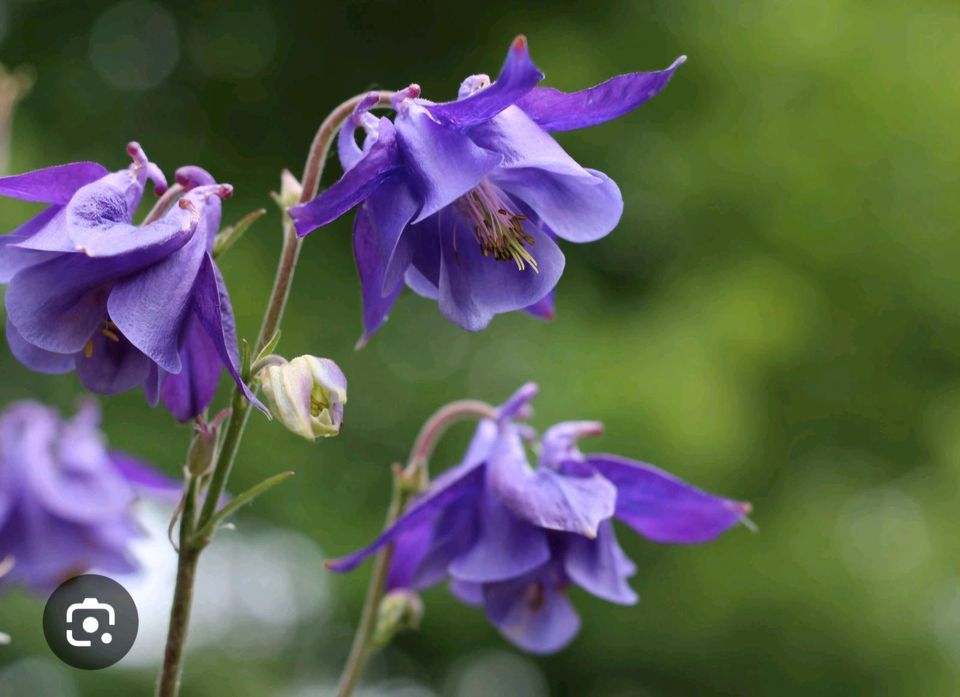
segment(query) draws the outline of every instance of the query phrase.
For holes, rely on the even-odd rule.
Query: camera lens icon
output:
[[[121,659],[132,647],[137,635],[139,624],[137,609],[129,593],[118,582],[103,576],[88,574],[73,578],[64,583],[50,596],[44,611],[43,622],[44,634],[48,644],[55,655],[67,664],[78,668],[94,670],[111,666]]]
[[[115,609],[110,604],[100,602],[95,598],[86,598],[80,603],[75,603],[69,606],[66,613],[66,625],[71,625],[76,617],[82,617],[80,624],[83,632],[89,637],[95,634],[100,628],[101,624],[97,614],[106,615],[108,626],[116,626],[116,616]],[[68,628],[65,633],[65,638],[70,645],[76,647],[90,647],[94,641],[90,638],[77,638],[72,628]],[[110,644],[114,638],[110,632],[105,632],[98,637],[100,642],[104,644]]]

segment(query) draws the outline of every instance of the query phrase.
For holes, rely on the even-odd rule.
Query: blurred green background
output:
[[[620,539],[641,570],[633,581],[641,603],[626,609],[575,592],[585,627],[573,646],[553,658],[525,658],[502,640],[478,610],[458,605],[442,587],[427,593],[423,630],[403,637],[371,664],[368,694],[480,696],[960,695],[960,574],[956,528],[960,480],[960,238],[956,237],[960,90],[952,72],[960,60],[960,6],[953,2],[695,2],[438,4],[360,0],[339,3],[75,2],[0,2],[0,61],[33,66],[38,79],[12,126],[11,172],[85,158],[124,168],[124,144],[135,137],[168,173],[183,163],[200,163],[237,188],[225,211],[229,221],[260,205],[271,211],[222,262],[243,337],[255,335],[279,246],[279,214],[268,199],[284,166],[298,173],[315,126],[341,99],[374,86],[396,89],[416,80],[433,100],[452,99],[463,76],[496,71],[513,36],[524,32],[549,85],[575,90],[627,71],[661,69],[683,53],[690,57],[663,94],[620,121],[557,137],[581,163],[608,172],[622,187],[627,209],[615,234],[588,247],[566,244],[567,270],[557,292],[557,319],[549,324],[519,314],[498,317],[484,334],[469,335],[442,320],[435,305],[407,292],[370,346],[354,353],[361,317],[347,217],[309,238],[297,276],[280,350],[287,355],[309,352],[337,359],[351,381],[346,425],[340,438],[312,446],[254,415],[232,485],[234,492],[282,469],[296,469],[297,479],[263,497],[238,520],[238,530],[264,523],[301,532],[335,557],[376,534],[389,496],[388,465],[404,456],[423,418],[446,401],[466,396],[498,401],[527,379],[541,383],[535,426],[573,418],[601,419],[608,434],[586,445],[651,461],[709,490],[754,502],[758,535],[739,528],[706,547],[660,547],[627,533]],[[329,588],[329,609],[268,654],[208,643],[189,656],[184,692],[191,697],[323,694],[344,656],[370,568],[346,577],[299,579]],[[74,671],[55,663],[40,635],[41,601],[16,593],[0,599],[0,628],[14,635],[14,644],[0,648],[0,671],[56,671],[63,695],[149,694],[153,670]],[[113,443],[176,474],[190,433],[133,393],[104,401],[105,427]],[[75,378],[31,375],[0,351],[0,402],[35,397],[70,409],[80,390]],[[461,429],[444,446],[435,466],[451,465],[469,434]],[[30,207],[4,201],[0,209],[3,230],[18,224]]]

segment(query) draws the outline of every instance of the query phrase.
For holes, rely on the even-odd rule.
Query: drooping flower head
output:
[[[73,163],[0,179],[0,195],[48,204],[46,209],[0,240],[0,283],[6,283],[7,341],[14,356],[30,369],[50,374],[75,370],[83,385],[97,393],[112,394],[142,385],[149,403],[163,402],[180,421],[201,413],[212,399],[221,369],[225,366],[250,399],[254,398],[239,378],[234,320],[227,290],[210,253],[221,221],[221,199],[230,195],[232,187],[216,183],[210,173],[193,166],[177,170],[177,181],[187,192],[157,220],[138,226],[132,223],[148,179],[162,192],[167,186],[163,174],[135,142],[127,146],[134,163],[128,168],[111,174],[94,162]]]
[[[179,486],[128,455],[108,449],[98,428],[99,412],[94,402],[83,403],[74,419],[62,420],[56,410],[34,402],[22,402],[11,405],[0,416],[0,558],[13,560],[8,574],[0,580],[0,586],[18,584],[40,594],[48,592],[68,578],[92,568],[122,574],[136,569],[129,544],[142,534],[133,516],[132,506],[138,495],[177,500]]]
[[[610,233],[621,218],[623,203],[618,186],[603,173],[582,167],[567,154],[548,132],[585,128],[616,118],[642,105],[665,86],[683,58],[663,71],[620,75],[590,89],[568,94],[536,86],[544,76],[530,59],[525,38],[519,37],[512,45],[496,82],[485,75],[473,75],[462,82],[456,102],[436,103],[420,98],[416,84],[394,96],[395,121],[368,113],[377,100],[375,94],[360,104],[341,130],[338,151],[345,173],[341,180],[312,201],[289,210],[299,235],[305,235],[360,204],[354,226],[354,251],[361,281],[364,309],[364,341],[381,326],[405,282],[415,293],[437,301],[443,315],[467,330],[481,331],[496,314],[523,309],[542,317],[553,316],[552,291],[564,269],[564,256],[555,241],[592,242]],[[365,133],[362,149],[354,139],[358,128]]]
[[[422,589],[444,581],[462,602],[483,607],[489,620],[510,640],[527,651],[549,654],[566,646],[577,633],[581,622],[565,591],[572,584],[613,603],[632,604],[638,599],[626,581],[637,570],[617,543],[613,523],[614,518],[657,543],[690,544],[710,541],[747,517],[750,505],[708,494],[650,465],[613,455],[581,453],[577,439],[603,430],[598,422],[566,422],[549,428],[540,442],[537,468],[530,466],[525,443],[531,436],[528,428],[514,420],[536,391],[535,385],[526,385],[499,410],[499,419],[481,421],[462,463],[439,476],[396,522],[368,547],[328,565],[335,571],[349,571],[386,544],[394,544],[388,587]]]

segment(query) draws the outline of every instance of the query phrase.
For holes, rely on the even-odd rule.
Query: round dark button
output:
[[[67,664],[80,669],[93,670],[109,667],[125,656],[136,641],[139,624],[137,608],[131,596],[119,583],[105,576],[89,574],[72,578],[58,587],[47,601],[43,616],[43,627],[46,640],[54,654]]]

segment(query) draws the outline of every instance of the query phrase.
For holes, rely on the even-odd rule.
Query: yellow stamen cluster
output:
[[[118,332],[118,328],[116,324],[109,320],[104,321],[104,327],[100,330],[102,335],[115,343],[119,343],[120,339]]]
[[[114,343],[119,343],[121,337],[118,326],[110,320],[103,320],[103,325],[99,330],[101,334]],[[86,342],[83,351],[85,358],[90,359],[94,353],[94,344],[92,338]]]
[[[521,223],[528,218],[524,215],[517,214],[509,209],[501,194],[493,185],[485,181],[457,201],[458,208],[474,223],[474,237],[484,256],[491,256],[497,261],[513,261],[521,272],[529,265],[535,273],[538,273],[537,261],[525,247],[535,245],[535,239],[524,230]]]

